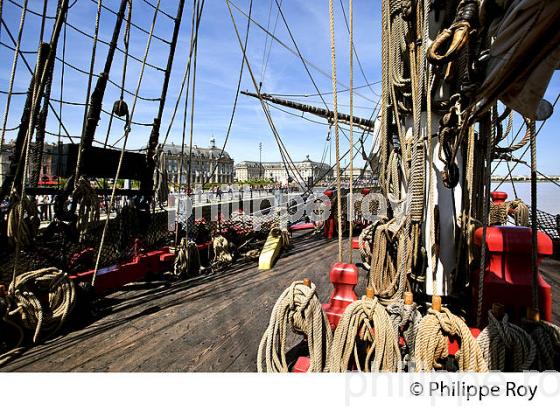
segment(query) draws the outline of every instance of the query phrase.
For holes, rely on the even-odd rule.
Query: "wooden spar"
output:
[[[95,88],[90,97],[90,101],[85,124],[82,131],[76,169],[75,182],[81,174],[88,156],[87,154],[93,143],[95,133],[100,117],[102,107],[102,103],[106,88],[117,44],[121,29],[128,0],[121,0],[121,2],[107,55],[104,68],[97,81]],[[73,189],[73,184],[69,184],[69,189]]]
[[[176,48],[184,7],[185,0],[180,0],[179,3],[175,20],[173,33],[167,63],[159,105],[157,116],[154,120],[152,130],[149,139],[147,148],[145,173],[140,185],[140,194],[146,198],[152,198],[154,189],[153,184],[153,177],[155,166],[155,159],[160,133],[160,127],[166,100],[169,83]]]
[[[265,100],[276,104],[306,112],[327,119],[329,122],[333,120],[334,116],[334,112],[330,110],[296,102],[275,97],[261,92],[260,97]],[[373,120],[352,116],[353,124],[372,131],[375,126],[375,121]],[[338,121],[343,123],[350,124],[350,115],[338,112]],[[241,91],[241,94],[256,98],[260,98],[258,94],[246,91]]]

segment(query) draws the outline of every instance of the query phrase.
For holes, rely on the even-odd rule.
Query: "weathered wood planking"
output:
[[[256,371],[257,347],[277,297],[292,281],[309,277],[317,286],[320,299],[326,302],[331,290],[328,274],[336,254],[336,242],[301,237],[297,239],[293,250],[281,258],[272,270],[259,272],[255,263],[235,267],[228,271],[211,276],[168,285],[163,283],[134,284],[106,299],[107,313],[92,324],[31,349],[18,359],[0,370],[5,371],[206,371]],[[556,323],[560,322],[560,262],[550,259],[543,263],[543,274],[553,288],[553,316]],[[363,294],[363,272],[361,272],[358,294]]]
[[[8,371],[255,371],[257,349],[261,336],[267,325],[272,308],[278,296],[292,281],[309,277],[317,284],[321,300],[327,300],[331,290],[328,274],[336,251],[336,243],[305,236],[297,239],[293,250],[281,258],[272,270],[259,272],[255,263],[233,268],[226,272],[171,285],[157,284],[135,284],[111,296],[108,302],[113,303],[108,314],[90,325],[31,349],[18,359],[1,370]]]

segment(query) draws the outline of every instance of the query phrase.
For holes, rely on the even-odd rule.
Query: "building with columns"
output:
[[[216,147],[215,139],[211,138],[209,147],[205,148],[194,145],[192,151],[191,184],[200,184],[207,181],[215,167],[217,167],[212,179],[208,182],[212,183],[229,184],[233,183],[234,179],[234,161],[226,151],[222,153],[220,148]],[[181,146],[171,143],[163,146],[168,174],[168,178],[170,185],[187,184],[189,157],[189,147],[185,146],[183,161],[183,170],[180,182],[179,180],[181,161]]]
[[[283,162],[272,162],[244,161],[235,165],[235,180],[239,182],[258,179],[270,179],[278,183],[287,184],[290,176],[295,183],[299,178],[301,183],[307,183],[311,176],[314,180],[324,176],[326,174],[325,178],[330,178],[333,174],[331,167],[327,164],[313,161],[307,156],[306,160],[293,163],[298,172],[289,166],[287,171]]]

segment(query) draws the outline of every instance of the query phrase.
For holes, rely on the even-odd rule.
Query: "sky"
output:
[[[225,0],[206,0],[200,28],[195,93],[193,144],[207,146],[213,136],[220,147],[224,142],[235,96],[242,55]],[[286,26],[278,11],[277,1],[301,53],[309,63],[308,68],[319,90],[324,93],[327,104],[332,107],[331,61],[328,4],[327,0],[254,0],[252,15],[255,21],[272,32],[285,45],[295,49]],[[60,59],[65,45],[65,69],[58,60],[51,98],[82,104],[86,101],[87,75],[74,69],[89,70],[93,40],[80,32],[92,35],[95,29],[97,0],[71,0],[66,33],[62,33],[58,53]],[[354,58],[354,115],[370,118],[380,94],[381,58],[380,0],[354,0],[354,45],[364,73]],[[269,37],[255,23],[250,26],[247,55],[253,73],[266,93],[306,95],[316,93],[313,83],[299,57]],[[240,94],[230,137],[226,149],[236,162],[259,159],[259,143],[262,143],[262,161],[276,161],[282,158],[258,100]],[[312,160],[329,162],[335,159],[334,137],[327,143],[328,125],[321,119],[294,111],[285,112],[272,108],[271,114],[280,135],[294,161],[304,160],[308,154]],[[135,105],[133,95],[138,85],[141,63],[129,58],[125,83],[131,94],[124,94],[130,110],[134,108],[132,132],[126,147],[136,149],[146,146],[151,128],[143,125],[152,123],[158,107],[158,101],[138,100]],[[189,51],[192,8],[192,1],[187,0],[180,32],[162,124],[160,141],[164,140],[178,95]],[[560,176],[560,162],[557,158],[560,115],[556,112],[542,128],[538,140],[538,167],[544,174]],[[336,69],[339,90],[345,90],[349,83],[349,38],[341,3],[348,14],[348,0],[335,1]],[[30,65],[34,66],[42,21],[39,16],[44,0],[29,0],[21,44]],[[0,109],[4,118],[14,52],[6,46],[14,47],[6,30],[3,26],[0,35]],[[163,71],[147,66],[143,75],[138,95],[150,99],[160,97]],[[77,141],[81,132],[84,110],[82,105],[63,104],[61,116],[68,133]],[[134,0],[133,5],[133,22],[149,32],[153,20],[155,0]],[[18,35],[23,0],[4,0],[2,17],[14,38]],[[181,144],[184,127],[187,141],[190,133],[190,102],[186,124],[183,128],[184,101],[181,100],[176,118],[170,129],[168,143]],[[169,47],[155,37],[151,43],[147,61],[152,66],[165,68]],[[148,35],[132,26],[129,53],[141,60],[144,56]],[[99,24],[101,42],[109,42],[116,16],[103,7]],[[14,92],[26,92],[31,75],[20,58],[15,71]],[[153,33],[163,39],[170,40],[173,27],[172,20],[164,14],[158,14]],[[17,127],[25,96],[13,95],[6,128]],[[119,85],[121,80],[124,53],[116,52],[110,78]],[[110,111],[113,103],[120,95],[120,88],[109,83],[104,102],[104,109]],[[98,43],[94,73],[102,72],[107,52],[106,44]],[[109,145],[119,141],[123,134],[123,123],[114,119],[108,138]],[[557,70],[547,90],[546,98],[553,101],[560,92],[560,76]],[[95,140],[102,144],[107,136],[109,116],[103,113]],[[51,114],[46,129],[53,134],[47,140],[58,141],[59,123]],[[239,10],[232,8],[236,23],[243,37],[247,26],[247,19]],[[161,9],[170,16],[176,15],[177,1],[161,0]],[[241,90],[255,91],[246,66],[241,83]],[[318,96],[288,98],[312,105],[324,106]],[[348,112],[349,92],[339,92],[339,111]],[[233,0],[234,4],[247,14],[250,0]],[[104,7],[117,11],[120,0],[103,0]],[[48,0],[48,16],[53,17],[56,11],[56,0]],[[340,151],[346,153],[349,143],[341,132]],[[50,17],[46,22],[45,38],[49,37],[54,20]],[[528,168],[520,164],[513,174],[528,175]],[[508,171],[502,163],[495,172],[503,175]],[[6,141],[15,138],[16,131],[6,132]],[[119,48],[124,49],[122,34],[119,39]],[[366,149],[372,145],[370,136],[366,142]],[[59,103],[53,101],[53,106],[59,112]],[[61,88],[63,70],[65,82]]]

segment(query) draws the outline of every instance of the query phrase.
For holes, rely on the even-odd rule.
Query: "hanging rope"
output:
[[[531,163],[531,228],[532,232],[531,239],[531,257],[532,279],[532,309],[539,310],[539,293],[538,250],[537,248],[538,244],[537,239],[538,231],[537,208],[537,149],[536,142],[535,121],[527,119],[527,124],[530,141]]]
[[[10,205],[7,218],[7,238],[18,247],[27,247],[34,241],[38,233],[40,222],[37,210],[37,204],[26,195],[20,197],[14,189],[10,198]]]
[[[539,371],[549,371],[553,370],[560,371],[560,327],[549,322],[538,320],[538,321],[525,322],[525,328],[529,333],[536,346],[536,357],[533,364],[532,369]]]
[[[354,213],[353,188],[354,171],[353,160],[353,147],[354,143],[353,136],[353,57],[354,53],[353,36],[353,1],[349,0],[349,51],[350,55],[349,57],[350,61],[349,88],[350,89],[349,96],[349,101],[350,109],[349,107],[350,122],[349,127],[350,149],[350,165],[349,194],[349,208],[348,212],[349,218],[349,249],[348,253],[349,257],[349,263],[353,263],[353,235]]]
[[[326,369],[329,362],[329,353],[331,349],[332,335],[329,322],[316,294],[316,286],[312,282],[307,285],[306,281],[295,281],[282,293],[274,305],[268,326],[263,335],[258,349],[257,362],[258,371],[271,373],[288,372],[289,368],[286,358],[286,349],[288,325],[296,333],[306,337],[310,358],[309,372],[320,372]]]
[[[488,311],[488,325],[480,334],[477,339],[484,358],[490,370],[522,372],[530,369],[536,355],[536,349],[535,344],[528,333],[520,327],[509,322],[508,314],[504,314],[502,319],[498,320],[492,311]]]
[[[336,72],[336,59],[335,38],[334,11],[333,0],[329,0],[329,22],[330,36],[331,58],[331,64],[332,70],[331,74],[333,98],[333,122],[335,134],[336,177],[337,205],[338,241],[338,261],[343,261],[343,250],[342,237],[343,233],[342,218],[341,176],[340,157],[339,125],[338,122],[338,102]]]
[[[72,194],[73,201],[78,204],[78,211],[76,223],[76,227],[80,235],[80,239],[83,240],[87,231],[99,221],[100,217],[100,203],[99,198],[93,187],[91,185],[90,181],[84,177],[80,177]]]
[[[187,239],[188,238],[182,238],[180,244],[177,249],[174,265],[174,273],[177,277],[184,278],[195,276],[200,272],[201,265],[199,252],[195,242]]]
[[[105,240],[109,224],[110,216],[110,210],[113,209],[115,200],[117,185],[129,136],[131,129],[130,125],[127,125],[123,137],[124,141],[121,150],[113,185],[105,222],[103,229],[96,259],[94,273],[92,277],[92,286],[94,286]],[[130,118],[133,118],[137,104],[139,91],[141,86],[144,74],[145,66],[149,53],[160,5],[160,0],[158,0],[151,26],[150,34],[147,39],[143,62],[139,75],[138,80],[135,97],[133,103]]]
[[[214,263],[219,266],[230,265],[233,261],[233,256],[230,249],[230,243],[225,237],[220,235],[215,237],[212,241],[212,245],[214,252]]]
[[[440,370],[444,369],[442,361],[448,358],[448,337],[460,338],[460,349],[455,355],[460,371],[487,372],[488,368],[480,348],[467,326],[462,319],[454,315],[446,308],[441,308],[441,312],[435,309],[429,309],[428,313],[420,322],[415,345],[414,358],[416,367],[416,371],[423,371]]]
[[[397,371],[400,360],[400,353],[398,345],[398,334],[396,333],[388,313],[375,297],[364,296],[348,305],[334,333],[329,370],[331,372],[347,372],[353,364],[359,371],[387,371],[392,372]],[[371,287],[368,291],[373,295]]]
[[[398,302],[388,305],[386,309],[393,324],[393,327],[397,336],[397,341],[401,335],[405,343],[401,348],[401,355],[405,364],[411,360],[414,352],[416,338],[422,316],[418,309],[418,305],[412,301],[412,293],[407,292],[405,295],[405,300],[399,300]]]

